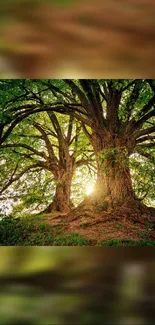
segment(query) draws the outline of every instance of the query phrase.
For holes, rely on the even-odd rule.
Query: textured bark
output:
[[[131,179],[129,167],[129,145],[126,140],[127,136],[121,137],[117,134],[114,135],[113,130],[109,130],[109,132],[105,132],[99,129],[92,134],[91,141],[96,155],[97,165],[97,180],[93,195],[95,197],[99,200],[108,196],[110,202],[112,206],[123,203],[125,199],[130,197],[134,197],[134,192],[133,192]]]
[[[53,210],[59,211],[62,212],[68,212],[70,209],[70,203],[71,185],[71,178],[73,177],[67,177],[67,174],[65,174],[63,179],[57,184],[56,188],[56,192],[53,204]]]
[[[153,216],[155,216],[155,209],[149,208],[139,201],[136,197],[132,187],[132,184],[129,166],[129,157],[134,147],[128,135],[127,131],[122,135],[122,130],[114,134],[112,130],[106,132],[99,129],[92,133],[91,142],[96,156],[97,166],[97,181],[93,193],[84,200],[79,206],[69,213],[69,220],[74,220],[83,217],[92,217],[92,224],[98,221],[99,215],[100,217],[99,222],[103,221],[104,222],[112,220],[114,221],[126,218],[130,220],[130,221],[144,223],[148,220],[151,221]]]
[[[70,169],[70,171],[66,172],[62,175],[62,170],[59,176],[59,179],[56,180],[56,186],[55,195],[53,200],[48,206],[42,213],[46,213],[59,212],[65,213],[69,212],[72,207],[73,209],[73,203],[72,203],[70,198],[71,192],[71,186],[73,173]]]

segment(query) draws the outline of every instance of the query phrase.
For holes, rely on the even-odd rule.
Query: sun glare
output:
[[[93,183],[89,183],[86,185],[85,192],[88,196],[89,195],[93,192],[94,186],[94,184]]]

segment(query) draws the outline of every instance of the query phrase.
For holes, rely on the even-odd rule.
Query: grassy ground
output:
[[[32,215],[19,218],[7,217],[3,217],[0,221],[0,245],[3,246],[155,246],[155,241],[153,240],[151,241],[145,238],[141,240],[137,241],[133,240],[114,240],[116,239],[108,240],[93,240],[76,232],[71,232],[70,234],[66,234],[63,229],[64,223],[63,221],[57,225],[50,224],[45,220],[45,216],[36,216]]]

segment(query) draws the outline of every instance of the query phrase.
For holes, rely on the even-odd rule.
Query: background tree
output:
[[[45,212],[57,211],[66,212],[72,207],[70,196],[71,196],[71,191],[72,179],[76,169],[84,165],[89,166],[92,154],[91,149],[87,147],[88,142],[86,137],[81,131],[81,127],[78,121],[76,122],[74,117],[62,116],[51,111],[47,113],[34,114],[32,118],[26,119],[26,118],[15,127],[7,140],[6,144],[1,145],[1,158],[3,162],[7,161],[5,169],[3,163],[2,168],[3,172],[2,177],[1,195],[16,181],[16,186],[24,187],[22,183],[26,174],[26,180],[25,187],[30,190],[25,191],[23,187],[22,190],[24,197],[24,203],[27,205],[35,203],[41,204],[43,199],[42,196],[46,196],[43,192],[47,193],[47,189],[49,190],[51,179],[55,189],[55,193],[53,201],[46,209]],[[36,95],[41,104],[44,105],[44,99],[49,95],[49,91],[45,91],[43,97]],[[36,179],[33,188],[33,193],[29,188],[33,178]],[[8,158],[10,154],[12,158]]]
[[[56,116],[53,112],[49,115],[51,119],[43,113],[40,116],[40,124],[38,116],[35,116],[35,119],[25,120],[24,123],[20,124],[16,127],[14,132],[8,139],[8,143],[1,146],[1,161],[3,161],[1,179],[2,177],[1,195],[6,196],[6,191],[14,183],[16,183],[15,189],[19,192],[18,188],[20,185],[21,194],[13,194],[16,199],[23,196],[24,204],[29,206],[30,204],[37,203],[42,205],[43,196],[48,199],[50,194],[52,198],[52,191],[53,193],[53,200],[45,210],[46,213],[53,211],[67,212],[73,205],[71,202],[71,188],[73,175],[75,174],[76,169],[84,165],[91,167],[91,148],[90,153],[84,149],[88,142],[85,136],[81,134],[80,126],[70,118],[65,117]],[[32,190],[30,189],[34,179]],[[6,165],[4,168],[4,161]]]

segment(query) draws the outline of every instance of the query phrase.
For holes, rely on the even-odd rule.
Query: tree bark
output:
[[[109,203],[113,206],[118,204],[122,204],[125,200],[135,196],[133,191],[129,167],[129,155],[128,146],[124,138],[116,134],[115,136],[110,129],[107,133],[99,129],[92,133],[91,139],[91,143],[93,147],[96,156],[97,166],[97,181],[92,196],[99,201],[104,201],[107,196]]]
[[[127,199],[134,197],[134,192],[133,192],[131,179],[129,167],[129,158],[126,154],[123,149],[117,148],[111,148],[106,151],[105,149],[105,155],[103,152],[103,160],[100,164],[100,167],[98,171],[98,176],[94,192],[94,194],[104,198],[109,197],[110,204],[113,206],[124,203],[123,202]]]
[[[53,206],[53,210],[63,212],[63,213],[65,212],[67,213],[71,208],[71,203],[70,199],[71,191],[71,183],[72,179],[71,175],[68,175],[68,173],[65,173],[60,181],[58,181],[56,188],[55,199],[54,197]]]
[[[67,172],[63,170],[64,171],[60,170],[58,175],[56,179],[56,186],[55,195],[53,200],[48,206],[42,213],[48,213],[57,212],[66,213],[70,211],[73,207],[73,203],[72,203],[70,198],[71,194],[71,186],[72,182],[73,172],[74,171],[70,170]]]

